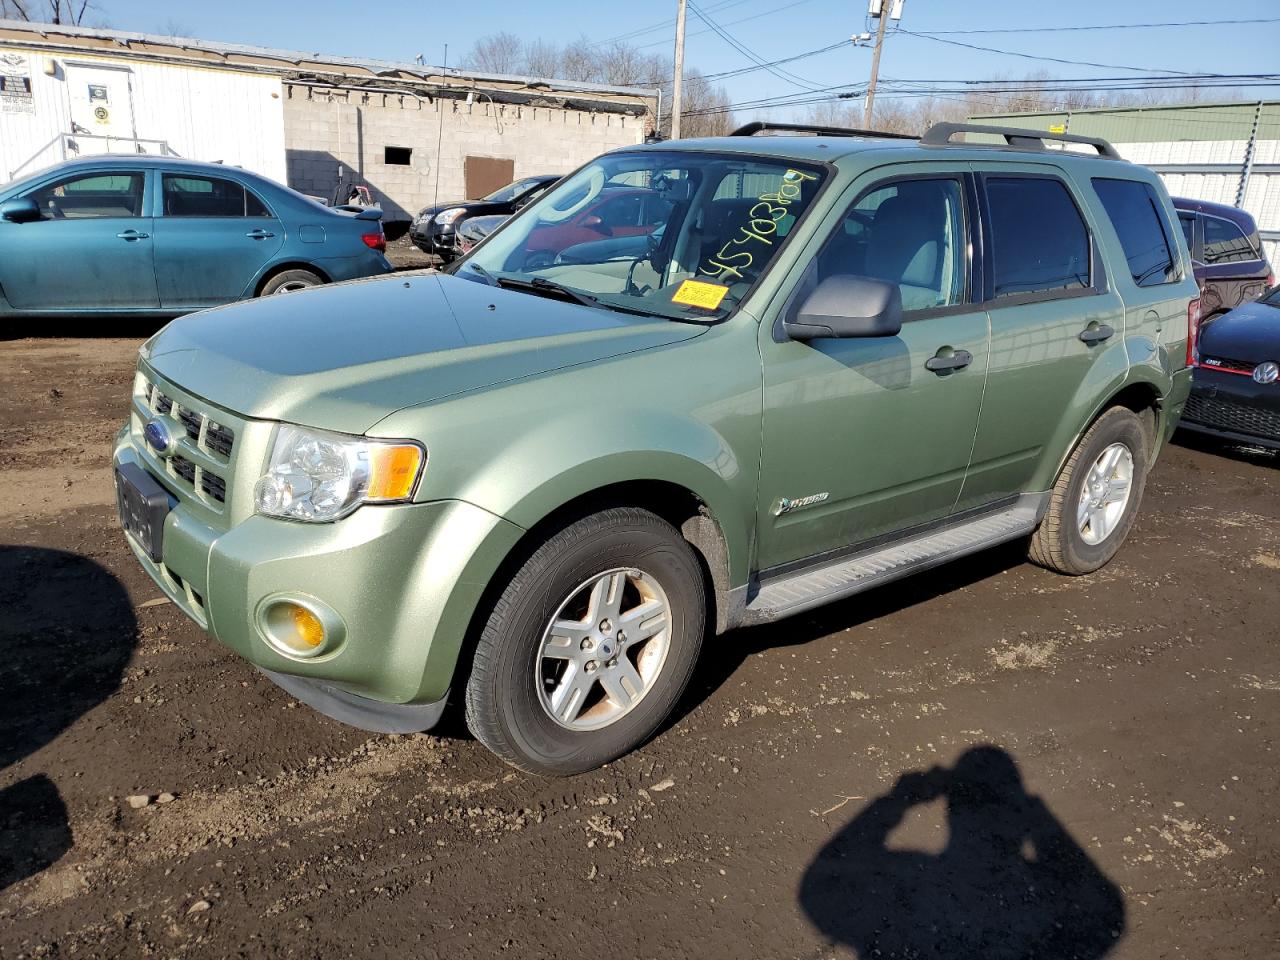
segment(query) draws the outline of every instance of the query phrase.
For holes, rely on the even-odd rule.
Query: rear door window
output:
[[[247,192],[241,184],[226,179],[185,175],[165,174],[163,178],[164,215],[172,217],[242,218],[248,216],[260,217],[268,215],[262,202]]]
[[[1203,239],[1204,261],[1209,264],[1237,262],[1258,259],[1258,255],[1249,240],[1238,226],[1230,221],[1212,216],[1204,216],[1203,221]]]
[[[1146,287],[1174,281],[1178,278],[1177,259],[1172,251],[1158,197],[1149,184],[1138,181],[1095,178],[1092,183],[1121,242],[1132,278],[1137,286]]]
[[[991,238],[991,299],[1028,295],[1068,294],[1091,287],[1091,244],[1088,229],[1066,185],[1055,178],[1031,176],[1004,177],[987,175],[985,182]]]

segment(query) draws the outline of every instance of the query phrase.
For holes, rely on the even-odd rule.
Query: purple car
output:
[[[1251,215],[1236,207],[1205,201],[1174,197],[1173,202],[1193,260],[1194,275],[1201,289],[1200,309],[1202,318],[1208,320],[1258,298],[1275,283],[1274,276],[1264,254],[1256,223]]]

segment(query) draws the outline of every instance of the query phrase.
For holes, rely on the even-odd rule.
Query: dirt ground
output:
[[[1280,786],[1276,750],[1280,717],[1280,460],[1264,453],[1175,444],[1153,472],[1139,526],[1115,562],[1097,575],[1069,580],[1023,563],[1015,545],[790,621],[711,642],[692,689],[670,726],[645,748],[598,772],[570,780],[539,780],[504,767],[467,736],[455,714],[435,735],[379,736],[344,728],[298,704],[179,615],[134,563],[115,524],[107,443],[123,416],[140,329],[123,337],[0,339],[0,957],[90,957],[771,958],[1273,958],[1280,955]],[[126,798],[143,793],[158,800],[136,810]]]

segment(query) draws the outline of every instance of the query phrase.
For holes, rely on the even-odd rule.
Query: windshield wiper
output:
[[[510,289],[524,290],[545,296],[549,295],[584,305],[638,316],[653,317],[653,313],[646,310],[633,308],[602,300],[594,296],[543,277],[533,277],[527,280],[503,276],[495,278],[498,286]]]
[[[593,296],[563,285],[543,277],[534,277],[527,280],[506,276],[496,278],[495,283],[504,288],[525,290],[543,295],[557,296],[586,306],[602,306],[599,300]]]

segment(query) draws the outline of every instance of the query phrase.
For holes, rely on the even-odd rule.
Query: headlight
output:
[[[449,208],[437,214],[434,219],[434,222],[441,225],[447,225],[453,223],[466,212],[465,208],[457,207],[459,208]]]
[[[328,522],[340,519],[366,503],[387,503],[410,500],[424,466],[427,452],[417,443],[384,441],[323,432],[283,424],[278,428],[267,470],[255,486],[255,506],[259,514],[312,522]]]

